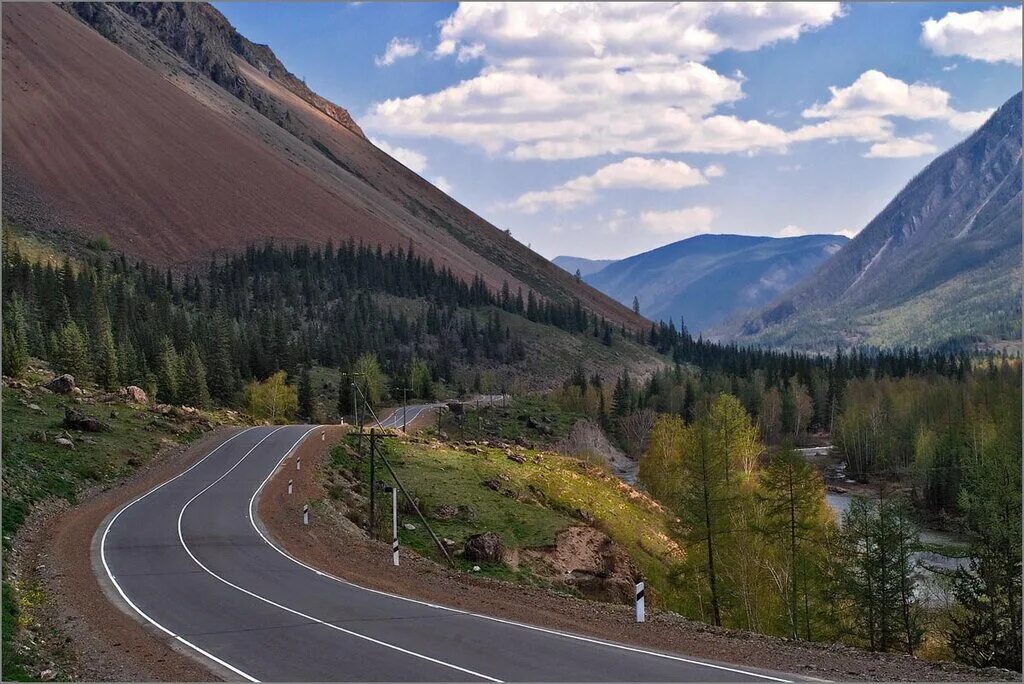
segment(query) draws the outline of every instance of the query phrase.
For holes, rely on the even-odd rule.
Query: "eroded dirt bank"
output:
[[[124,483],[83,496],[83,502],[71,508],[62,502],[37,507],[17,536],[10,561],[15,579],[27,586],[40,586],[41,602],[32,609],[36,647],[48,659],[34,675],[48,679],[99,681],[209,681],[221,679],[221,673],[212,671],[172,645],[165,635],[143,624],[121,610],[105,594],[94,568],[91,549],[97,529],[112,511],[188,467],[239,428],[225,427],[214,430],[190,445],[168,448],[153,459],[154,466],[136,473]]]
[[[979,670],[950,663],[935,663],[897,654],[878,654],[838,645],[821,645],[713,627],[657,611],[649,611],[647,623],[635,624],[632,608],[583,600],[535,588],[458,573],[406,551],[399,568],[392,567],[389,546],[354,531],[348,519],[333,518],[329,508],[313,505],[310,526],[301,524],[302,505],[327,498],[320,475],[329,446],[344,435],[342,428],[328,427],[323,440],[316,431],[299,448],[303,470],[281,469],[268,483],[259,500],[258,515],[273,538],[292,555],[313,566],[364,586],[462,609],[621,642],[737,664],[789,672],[800,676],[842,680],[888,681],[941,681],[1020,680],[1017,674],[995,670]],[[287,495],[287,480],[294,479],[294,494]]]

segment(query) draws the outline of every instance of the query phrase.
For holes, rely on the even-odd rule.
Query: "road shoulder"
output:
[[[171,448],[155,456],[152,465],[115,486],[93,492],[74,507],[56,503],[38,508],[25,524],[17,540],[19,574],[25,581],[41,583],[47,603],[40,611],[40,635],[49,643],[45,649],[54,660],[54,669],[60,678],[93,681],[205,681],[225,679],[225,673],[199,662],[163,634],[142,622],[117,595],[106,577],[98,557],[101,529],[116,510],[145,492],[183,471],[239,428],[224,427],[213,430],[191,444]]]

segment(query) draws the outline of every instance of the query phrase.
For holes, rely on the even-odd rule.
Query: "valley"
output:
[[[4,681],[1019,681],[1022,670],[1021,93],[1002,92],[1017,57],[934,63],[913,84],[871,69],[849,84],[760,85],[807,43],[836,41],[834,26],[854,15],[849,63],[864,59],[874,12],[925,32],[911,49],[924,52],[959,24],[916,16],[930,6],[747,5],[284,5],[89,2],[3,5],[2,315],[3,673]],[[853,236],[806,233],[799,226],[849,226],[853,208],[923,157],[933,158]],[[986,86],[946,93],[961,79]]]

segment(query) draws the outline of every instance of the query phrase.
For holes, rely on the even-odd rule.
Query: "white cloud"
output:
[[[864,156],[870,158],[903,158],[923,156],[933,154],[939,149],[930,142],[930,136],[920,136],[916,138],[896,138],[883,142],[873,144]]]
[[[811,234],[814,232],[796,225],[790,224],[776,232],[776,237],[786,238],[787,237],[797,237]]]
[[[995,107],[981,111],[963,112],[958,112],[951,115],[947,121],[950,126],[956,130],[963,132],[970,132],[975,130],[985,123],[995,111]]]
[[[701,171],[682,162],[663,159],[647,159],[639,157],[632,157],[604,166],[591,175],[578,177],[549,190],[528,192],[520,196],[511,206],[526,213],[535,213],[547,204],[564,209],[594,202],[600,189],[627,189],[674,190],[707,184],[707,179]]]
[[[893,126],[888,117],[896,117],[914,120],[942,120],[957,131],[971,131],[981,125],[994,110],[960,112],[949,105],[950,93],[938,87],[921,83],[910,84],[876,70],[867,70],[847,87],[830,86],[831,99],[823,104],[818,103],[804,110],[802,114],[807,119],[828,119],[820,124],[805,126],[792,133],[791,139],[798,141],[820,138],[853,138],[863,142],[884,143],[875,147],[884,148],[893,135]],[[908,143],[898,143],[887,147],[909,151],[913,146]],[[866,156],[886,156],[882,154],[870,154]]]
[[[1003,62],[1020,65],[1022,61],[1022,11],[1019,5],[964,13],[950,12],[940,19],[929,19],[922,23],[921,42],[936,54],[947,56],[961,56],[990,63]]]
[[[790,224],[777,231],[774,236],[782,238],[793,237],[799,237],[807,235],[814,235],[827,234],[842,235],[851,238],[860,231],[856,229],[838,229],[825,231],[808,229],[794,224]]]
[[[419,53],[420,47],[418,43],[404,38],[393,37],[389,42],[383,55],[374,58],[375,64],[379,67],[392,65],[398,60],[414,56]]]
[[[371,137],[370,141],[383,151],[416,173],[422,175],[428,166],[428,161],[426,155],[411,149],[398,146],[393,146],[383,140]]]
[[[840,3],[681,3],[677,5],[618,3],[464,3],[443,23],[434,56],[483,60],[480,74],[437,92],[383,101],[373,106],[365,120],[368,128],[385,133],[440,137],[518,159],[567,159],[609,154],[649,154],[683,152],[745,152],[785,149],[786,133],[773,125],[717,113],[717,109],[742,99],[742,75],[724,76],[701,62],[722,50],[754,50],[778,41],[796,39],[802,32],[825,26],[841,15]]]
[[[659,235],[665,235],[680,239],[708,232],[715,214],[714,209],[704,206],[696,206],[677,210],[661,211],[645,211],[641,213],[640,220],[647,231]]]
[[[444,193],[449,194],[453,191],[453,187],[449,181],[443,176],[436,176],[431,179],[432,184]]]
[[[949,94],[940,88],[919,83],[909,84],[899,79],[890,77],[878,70],[868,70],[860,75],[849,87],[829,87],[832,97],[827,103],[814,105],[803,112],[805,118],[833,118],[898,116],[916,120],[943,117],[949,110]]]
[[[703,172],[705,176],[709,178],[720,177],[725,175],[725,171],[724,167],[718,164],[710,164],[704,168]]]

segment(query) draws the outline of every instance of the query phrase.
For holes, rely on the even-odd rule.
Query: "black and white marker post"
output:
[[[289,495],[293,493],[293,480],[289,478],[287,491]]]
[[[635,587],[636,607],[636,622],[641,623],[645,622],[645,586],[643,581],[637,583]]]
[[[296,470],[301,470],[301,457],[296,457]]]
[[[397,495],[397,487],[385,486],[384,489],[385,493],[390,492],[392,497],[392,540],[393,566],[399,566],[399,549],[398,526]]]
[[[309,508],[308,504],[303,506],[303,524],[308,526],[309,522]]]

